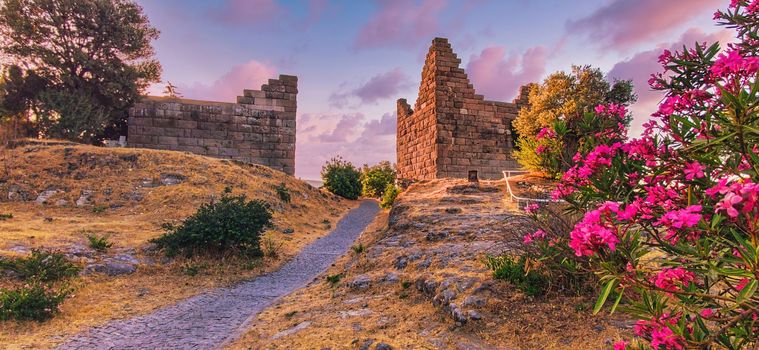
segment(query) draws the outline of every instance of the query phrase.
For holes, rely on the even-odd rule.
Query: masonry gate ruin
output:
[[[413,110],[404,98],[397,101],[397,169],[399,179],[412,180],[443,178],[467,178],[470,171],[476,171],[480,179],[497,179],[502,177],[501,170],[519,168],[511,155],[515,139],[510,124],[516,117],[518,110],[527,104],[527,88],[521,87],[519,97],[512,103],[484,100],[483,95],[477,95],[463,68],[458,67],[461,61],[453,51],[447,39],[435,37],[428,52],[422,72],[418,98]]]
[[[230,159],[267,166],[291,175],[295,173],[295,146],[296,140],[297,76],[280,75],[278,79],[271,79],[258,90],[243,90],[243,96],[237,96],[237,103],[214,102],[165,97],[147,96],[130,109],[128,124],[128,142],[130,147],[135,147],[182,151],[213,157]]]

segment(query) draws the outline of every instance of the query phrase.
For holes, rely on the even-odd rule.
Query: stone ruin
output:
[[[261,164],[291,175],[295,173],[295,150],[296,138],[297,76],[280,75],[278,79],[271,79],[258,90],[243,90],[243,96],[237,96],[237,103],[231,103],[204,101],[166,97],[147,96],[137,103],[129,110],[128,131],[128,142],[130,147],[148,148],[189,152],[206,156],[231,159],[247,163]]]
[[[483,95],[477,95],[463,68],[458,67],[461,61],[453,51],[447,39],[435,37],[426,58],[422,73],[418,97],[413,110],[404,98],[397,101],[397,164],[398,178],[404,180],[414,180],[444,178],[467,178],[471,171],[476,171],[480,179],[500,179],[503,170],[520,168],[511,155],[515,143],[515,135],[510,124],[516,117],[519,109],[527,104],[527,89],[522,87],[518,98],[511,103],[485,100]]]

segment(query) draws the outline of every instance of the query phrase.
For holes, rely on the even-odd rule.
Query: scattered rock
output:
[[[69,202],[64,199],[60,199],[55,202],[55,206],[61,207],[62,206],[66,206],[68,203]]]
[[[359,350],[369,350],[370,346],[374,343],[374,339],[367,339],[363,341],[359,347]]]
[[[25,201],[29,200],[30,197],[28,192],[23,190],[20,186],[13,184],[15,185],[10,185],[8,188],[8,192],[7,196],[8,200],[13,201]]]
[[[347,283],[347,286],[352,289],[354,289],[363,290],[369,288],[371,286],[372,280],[369,276],[365,275],[359,275],[351,281]]]
[[[161,186],[159,185],[161,184],[156,182],[152,179],[144,179],[140,181],[140,187],[149,188],[153,188]]]
[[[381,342],[376,345],[375,350],[393,350],[393,347],[386,343],[382,342]]]
[[[26,254],[30,252],[31,250],[27,247],[19,245],[9,248],[9,251],[22,254]]]
[[[282,232],[286,234],[291,234],[295,232],[294,229],[290,228],[284,228]]]
[[[389,272],[385,275],[384,280],[385,282],[390,283],[395,283],[399,281],[399,277],[397,273],[391,272]]]
[[[81,191],[80,196],[76,201],[75,203],[77,207],[80,207],[91,204],[91,199],[94,194],[94,192],[95,191],[86,189]]]
[[[289,329],[281,331],[275,334],[271,337],[272,340],[276,339],[296,333],[301,330],[308,328],[311,325],[311,321],[304,321],[306,322],[302,322],[295,326]]]
[[[479,296],[473,295],[471,295],[466,297],[462,303],[463,308],[464,307],[468,307],[472,306],[481,307],[485,306],[487,303],[487,299],[484,298]]]
[[[373,313],[371,309],[365,308],[366,309],[354,310],[345,311],[341,311],[337,314],[339,314],[340,318],[345,319],[352,317],[364,317],[372,314]]]
[[[456,292],[450,289],[447,289],[442,292],[436,295],[433,299],[433,305],[437,306],[441,306],[450,304],[451,301],[456,298],[457,294]]]
[[[55,220],[51,217],[46,217],[42,220],[44,220],[44,222],[48,222],[49,223],[54,221]]]
[[[462,209],[457,207],[448,207],[450,208],[446,208],[445,211],[448,214],[457,214],[462,212]]]
[[[473,320],[478,320],[482,319],[482,317],[480,313],[475,310],[469,310],[468,313],[468,317]]]
[[[35,201],[38,204],[46,204],[48,199],[53,196],[59,193],[59,191],[55,189],[47,189],[49,190],[42,191],[37,197]]]
[[[121,254],[113,257],[114,260],[121,262],[123,262],[135,265],[139,263],[140,262],[137,258],[132,255],[128,254]]]
[[[167,173],[164,173],[160,174],[160,180],[163,185],[171,186],[172,185],[177,185],[182,183],[187,179],[184,175],[178,174]]]
[[[398,256],[395,261],[394,266],[396,269],[401,270],[405,268],[408,264],[408,258],[404,256]]]
[[[86,266],[84,272],[85,274],[98,273],[102,273],[111,276],[115,276],[132,274],[136,271],[136,267],[130,264],[114,262],[104,262],[106,263],[91,264]]]

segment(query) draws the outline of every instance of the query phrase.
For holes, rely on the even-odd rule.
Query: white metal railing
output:
[[[510,178],[516,173],[522,174],[529,173],[529,171],[519,170],[504,170],[503,173],[506,184],[509,197],[511,202],[517,202],[517,207],[521,208],[523,202],[526,207],[530,202],[543,203],[561,203],[565,201],[561,200],[557,200],[546,198],[529,198],[517,196],[513,193],[510,183]]]

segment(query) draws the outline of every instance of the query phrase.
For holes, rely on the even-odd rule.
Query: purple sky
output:
[[[404,97],[412,104],[416,97],[424,56],[432,39],[437,36],[448,37],[477,91],[489,99],[512,101],[520,85],[541,79],[557,70],[569,70],[572,64],[590,64],[609,72],[608,78],[634,79],[640,101],[632,108],[635,117],[632,135],[655,108],[660,96],[648,90],[646,82],[650,73],[660,71],[656,59],[662,50],[690,46],[696,41],[730,41],[731,33],[716,27],[711,20],[712,13],[730,2],[715,0],[544,0],[540,1],[520,0],[278,0],[138,0],[152,22],[162,33],[155,46],[164,70],[163,79],[177,85],[184,97],[220,101],[233,101],[243,88],[256,88],[279,74],[297,75],[299,79],[296,176],[316,180],[323,162],[338,154],[358,165],[386,160],[395,161],[395,99]],[[160,85],[151,88],[150,93],[160,94]]]

